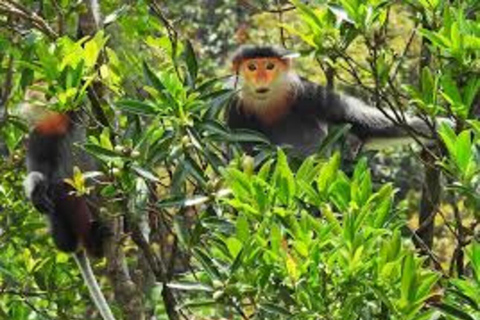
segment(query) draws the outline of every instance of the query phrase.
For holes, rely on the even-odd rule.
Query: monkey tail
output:
[[[115,319],[105,298],[102,292],[94,275],[88,258],[83,250],[73,254],[75,260],[81,272],[83,278],[89,290],[91,297],[104,320],[115,320]]]

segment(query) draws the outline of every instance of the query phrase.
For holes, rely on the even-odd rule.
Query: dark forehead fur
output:
[[[263,58],[279,58],[281,59],[287,55],[292,53],[285,49],[279,47],[271,46],[264,46],[246,45],[241,47],[232,55],[232,63],[236,64],[240,62],[244,59]]]

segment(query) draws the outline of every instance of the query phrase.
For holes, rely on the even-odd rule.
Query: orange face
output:
[[[246,85],[259,94],[267,93],[275,84],[280,77],[282,75],[288,70],[288,62],[279,58],[254,58],[252,59],[246,59],[241,62],[238,67],[238,71],[244,80]]]

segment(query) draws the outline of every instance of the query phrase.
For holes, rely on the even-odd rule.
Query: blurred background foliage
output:
[[[84,180],[80,171],[73,181],[75,186],[102,196],[101,214],[114,225],[116,253],[94,262],[96,274],[118,319],[480,319],[480,247],[478,241],[479,171],[480,5],[477,0],[339,1],[266,0],[130,1],[22,1],[2,0],[0,7],[0,319],[99,319],[71,257],[55,250],[44,219],[27,202],[23,193],[26,129],[24,90],[42,82],[47,98],[46,107],[56,111],[81,110],[87,117],[88,138],[81,148],[98,160],[102,181]],[[300,75],[324,85],[361,97],[376,107],[415,114],[431,122],[440,116],[449,118],[454,125],[438,127],[434,148],[406,147],[357,154],[350,149],[348,138],[338,137],[336,146],[300,163],[292,163],[285,153],[252,132],[230,132],[223,123],[223,109],[234,91],[228,57],[239,45],[247,43],[280,45],[302,54],[294,63]],[[237,143],[254,140],[263,146],[261,155],[255,159],[244,156]]]

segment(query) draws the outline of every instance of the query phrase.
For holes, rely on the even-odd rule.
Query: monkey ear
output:
[[[282,59],[291,60],[299,57],[301,55],[298,53],[289,53],[291,54],[284,55],[283,54]]]
[[[233,61],[232,64],[232,71],[236,74],[238,73],[240,68],[241,62],[242,61]]]
[[[287,67],[291,67],[292,64],[294,59],[299,57],[301,55],[298,53],[291,53],[286,55],[285,55],[281,58],[287,66]]]
[[[298,53],[289,53],[291,54],[287,54],[280,57],[279,60],[285,65],[287,69],[289,69],[291,68],[293,63],[293,59],[294,59],[300,56]]]

